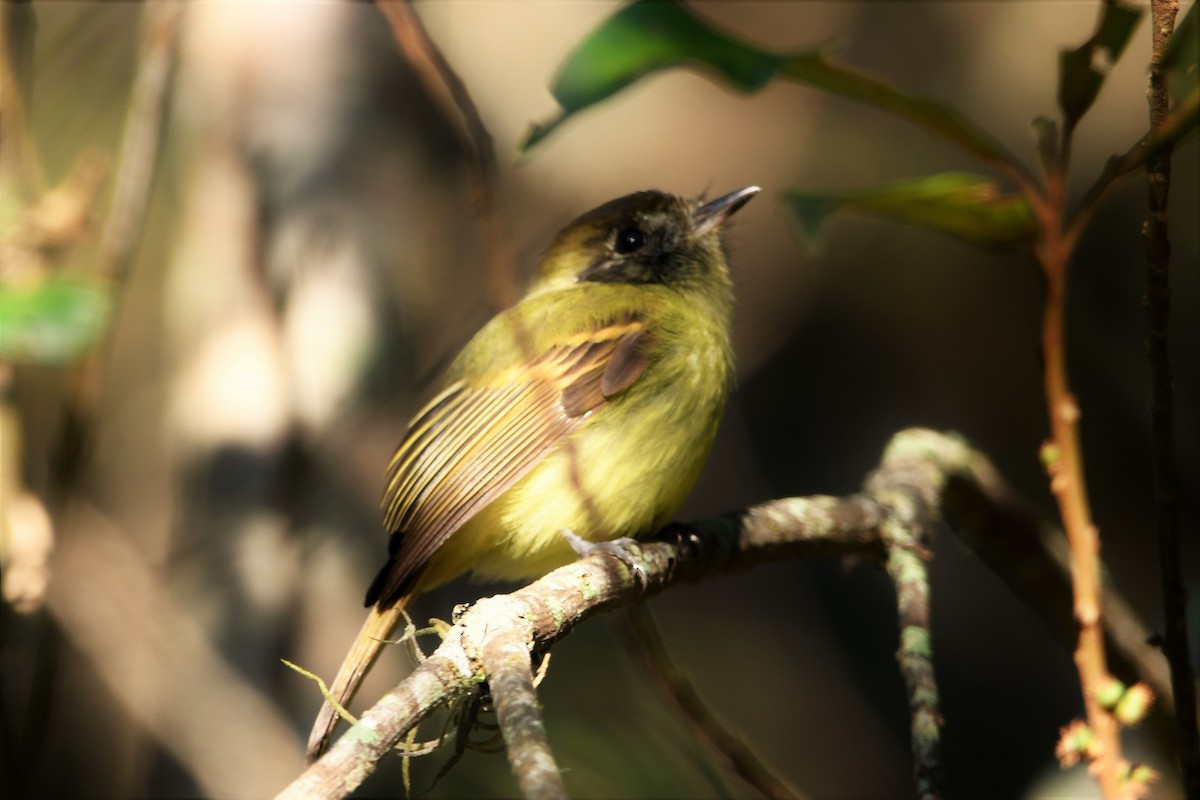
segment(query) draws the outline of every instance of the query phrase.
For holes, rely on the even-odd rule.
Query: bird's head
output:
[[[728,270],[719,235],[726,220],[761,190],[752,185],[710,201],[683,198],[659,191],[642,191],[613,200],[585,213],[563,228],[545,251],[532,292],[537,293],[586,282],[603,283],[652,284],[682,287],[728,281]]]

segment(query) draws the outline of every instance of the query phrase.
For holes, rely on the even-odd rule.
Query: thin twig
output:
[[[637,654],[647,673],[656,681],[665,697],[669,698],[677,712],[687,724],[688,729],[696,735],[717,755],[724,760],[730,770],[764,797],[797,799],[805,797],[762,761],[744,741],[715,716],[700,697],[691,682],[670,656],[648,609],[643,603],[626,607],[618,617],[621,629],[631,649]]]
[[[507,233],[509,229],[497,201],[498,172],[492,139],[464,84],[434,43],[408,0],[376,0],[376,4],[389,23],[399,51],[413,69],[428,95],[442,111],[449,124],[457,131],[470,160],[468,175],[471,204],[484,236],[488,261],[488,294],[493,305],[498,308],[509,307],[519,296],[512,250]]]
[[[374,770],[378,762],[411,731],[438,708],[452,704],[475,687],[470,663],[457,639],[462,631],[455,631],[455,646],[448,645],[449,636],[437,651],[415,668],[405,680],[359,717],[359,722],[343,735],[331,748],[279,794],[278,798],[297,800],[316,798],[343,798],[359,786]]]
[[[32,59],[37,25],[30,2],[7,2],[0,5],[0,133],[0,179],[4,179],[6,192],[19,192],[24,199],[39,197],[45,191],[46,183],[42,161],[29,127],[33,89]]]
[[[1170,265],[1171,247],[1168,232],[1168,206],[1171,172],[1171,154],[1169,150],[1147,161],[1148,217],[1142,229],[1146,263],[1146,291],[1144,301],[1147,331],[1146,342],[1150,376],[1148,409],[1153,453],[1154,515],[1162,588],[1164,623],[1163,651],[1170,666],[1183,782],[1188,797],[1200,798],[1200,735],[1197,730],[1196,696],[1186,621],[1187,592],[1183,582],[1180,547],[1177,492],[1179,479],[1175,459],[1175,437],[1173,417],[1173,364],[1170,352],[1170,322],[1171,300]],[[1170,116],[1170,103],[1162,61],[1173,31],[1178,8],[1178,0],[1153,0],[1151,4],[1152,20],[1152,54],[1148,96],[1151,133],[1161,130]]]
[[[1176,144],[1184,139],[1186,132],[1195,128],[1200,114],[1200,90],[1195,90],[1177,106],[1157,130],[1153,130],[1122,154],[1110,157],[1100,175],[1080,200],[1078,213],[1072,218],[1067,230],[1072,235],[1078,235],[1089,223],[1111,193],[1126,179],[1134,175],[1138,169],[1148,164],[1155,158],[1172,151]]]
[[[1110,678],[1105,657],[1100,592],[1101,575],[1098,532],[1091,518],[1087,497],[1078,433],[1079,408],[1066,380],[1064,300],[1065,280],[1063,261],[1047,262],[1047,286],[1043,317],[1044,382],[1053,443],[1045,452],[1053,492],[1058,502],[1072,556],[1074,611],[1079,627],[1079,638],[1074,658],[1079,676],[1088,723],[1099,744],[1095,761],[1097,777],[1105,797],[1116,797],[1120,789],[1118,769],[1120,745],[1116,720],[1100,703],[1100,693]]]
[[[1052,438],[1043,447],[1042,454],[1050,479],[1050,487],[1056,499],[1072,556],[1073,610],[1080,629],[1074,656],[1088,723],[1096,742],[1092,767],[1105,797],[1118,797],[1121,786],[1119,768],[1121,753],[1116,718],[1101,705],[1100,696],[1111,679],[1106,663],[1101,597],[1101,568],[1098,532],[1092,520],[1086,489],[1078,426],[1080,410],[1067,378],[1065,323],[1067,277],[1079,230],[1066,228],[1067,179],[1068,165],[1063,156],[1069,151],[1069,136],[1066,132],[1057,152],[1044,156],[1045,188],[1044,201],[1034,206],[1041,226],[1041,237],[1033,253],[1043,275],[1044,290],[1041,339],[1043,366],[1043,386]]]
[[[165,125],[170,84],[175,64],[180,29],[185,7],[185,3],[147,3],[144,7],[142,47],[124,128],[112,201],[102,232],[100,273],[121,283],[125,281],[133,250],[141,230],[151,190]]]

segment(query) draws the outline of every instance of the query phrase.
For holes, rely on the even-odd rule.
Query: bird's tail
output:
[[[404,596],[396,604],[382,611],[374,605],[344,659],[330,688],[330,695],[344,707],[350,702],[363,679],[392,633],[409,598]],[[309,763],[315,761],[324,751],[339,718],[333,706],[325,700],[316,718],[309,738],[307,754]]]

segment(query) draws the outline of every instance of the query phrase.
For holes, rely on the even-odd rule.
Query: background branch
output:
[[[42,161],[35,142],[30,134],[28,119],[33,87],[32,54],[36,31],[36,22],[29,2],[10,2],[0,5],[0,129],[5,133],[0,138],[0,175],[6,179],[5,191],[21,193],[22,199],[41,194],[45,189],[46,181]],[[7,180],[9,174],[13,174],[14,180]]]
[[[534,685],[529,646],[530,632],[517,626],[506,626],[485,639],[477,660],[487,678],[493,703],[505,739],[509,761],[523,797],[550,800],[567,796],[561,777],[548,743]]]
[[[637,655],[646,672],[661,687],[664,697],[668,698],[688,729],[724,761],[727,768],[766,798],[801,798],[805,796],[770,768],[739,735],[728,728],[707,706],[683,671],[670,656],[646,604],[636,604],[626,607],[617,617],[630,649]]]
[[[499,181],[493,141],[465,85],[430,37],[409,0],[376,0],[376,4],[390,26],[399,51],[419,78],[426,92],[459,135],[469,160],[468,180],[472,207],[485,239],[489,298],[495,308],[507,308],[520,297],[507,223],[497,201],[495,188]]]
[[[147,3],[143,9],[142,52],[138,62],[121,145],[112,200],[101,235],[101,273],[121,283],[125,280],[133,249],[140,234],[152,186],[165,126],[171,82],[177,60],[178,40],[186,7],[185,3]]]
[[[220,654],[191,610],[181,607],[129,535],[85,502],[76,502],[64,518],[61,541],[54,561],[54,577],[47,599],[48,608],[71,646],[88,658],[113,696],[178,763],[188,770],[205,794],[212,797],[263,796],[278,786],[302,754],[302,743],[285,716]],[[178,685],[189,687],[186,693],[172,691]]]
[[[1014,495],[987,460],[979,458],[967,466],[971,479],[952,473],[945,489],[944,514],[955,522],[954,533],[1048,623],[1062,643],[1071,643],[1077,632],[1071,608],[1070,555],[1060,528],[1040,516],[1027,501]],[[1152,631],[1121,596],[1106,583],[1102,601],[1104,626],[1116,673],[1146,681],[1169,708],[1171,701],[1170,676],[1158,649],[1151,644]]]
[[[1145,343],[1150,372],[1148,410],[1153,457],[1154,517],[1161,579],[1164,628],[1162,647],[1168,663],[1174,696],[1180,760],[1184,786],[1189,797],[1200,797],[1200,737],[1198,733],[1195,680],[1191,661],[1186,620],[1187,591],[1184,584],[1179,536],[1178,475],[1175,457],[1176,441],[1173,402],[1174,370],[1170,346],[1171,289],[1170,270],[1171,246],[1168,232],[1171,167],[1170,148],[1147,159],[1148,216],[1142,228],[1146,265],[1146,288],[1143,302],[1147,329]],[[1170,100],[1163,60],[1175,26],[1178,0],[1151,0],[1152,50],[1148,95],[1151,136],[1164,128],[1170,117]]]

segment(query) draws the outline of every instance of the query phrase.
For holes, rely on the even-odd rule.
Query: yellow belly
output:
[[[561,534],[565,528],[592,542],[653,533],[669,521],[693,487],[708,455],[723,412],[726,389],[723,381],[716,386],[683,377],[667,391],[633,391],[594,413],[518,483],[467,522],[434,554],[420,582],[423,592],[468,571],[481,578],[516,581],[538,576],[577,558]]]

